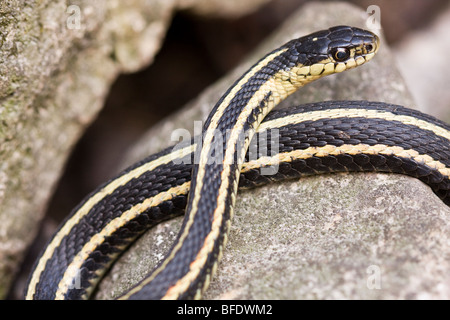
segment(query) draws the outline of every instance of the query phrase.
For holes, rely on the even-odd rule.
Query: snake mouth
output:
[[[375,52],[374,50],[375,54],[378,50],[380,45],[380,40],[379,36],[375,35]]]

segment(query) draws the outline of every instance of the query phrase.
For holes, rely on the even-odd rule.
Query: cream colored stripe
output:
[[[211,143],[215,133],[219,119],[221,118],[229,104],[236,94],[249,79],[275,58],[287,50],[287,48],[279,50],[269,55],[248,71],[234,87],[230,91],[222,101],[211,120],[204,139],[199,161],[199,167],[196,180],[201,181],[203,180],[205,173],[205,167],[208,162],[211,149]],[[193,198],[191,211],[185,226],[184,230],[180,236],[177,244],[173,248],[167,257],[159,267],[153,272],[154,273],[141,284],[143,286],[152,281],[166,266],[180,249],[189,232],[194,220],[195,215],[198,209],[198,202],[201,192],[202,183],[197,183],[195,190],[190,191],[193,196]],[[124,296],[121,298],[125,299],[140,290],[141,285],[131,290]]]
[[[277,104],[288,95],[289,88],[281,86],[280,82],[275,80],[278,75],[275,75],[273,78],[268,80],[249,101],[245,108],[243,109],[229,135],[228,145],[223,162],[223,169],[221,173],[221,183],[218,194],[217,202],[217,206],[214,211],[212,223],[210,232],[204,240],[204,244],[198,253],[194,261],[191,262],[189,272],[184,276],[178,280],[176,284],[169,289],[163,299],[176,299],[182,292],[186,291],[189,286],[198,275],[205,264],[209,253],[212,251],[215,241],[219,235],[222,222],[225,209],[225,203],[227,192],[231,167],[229,164],[233,164],[236,145],[239,139],[242,138],[244,124],[250,115],[265,97],[268,92],[275,93],[268,102],[264,112],[261,113],[259,121]],[[238,166],[241,165],[253,133],[249,131],[248,138],[245,142],[245,148],[241,150],[244,153],[238,156],[239,161]],[[235,181],[234,189],[237,189],[237,181]],[[286,86],[291,84],[285,80]],[[208,159],[205,156],[204,162]],[[196,196],[198,201],[199,195]]]
[[[75,225],[99,202],[106,196],[110,194],[119,187],[127,183],[134,178],[137,178],[145,172],[152,170],[161,165],[166,164],[175,159],[180,158],[187,154],[191,153],[193,146],[189,146],[175,151],[143,165],[114,180],[100,191],[92,196],[64,225],[58,232],[47,247],[32,275],[27,291],[26,299],[32,299],[40,276],[44,269],[47,262],[51,257],[63,238],[69,234],[73,227]]]
[[[211,120],[211,123],[206,133],[200,157],[198,174],[196,180],[199,181],[203,181],[205,170],[205,165],[208,161],[211,150],[211,142],[213,139],[219,120],[224,114],[226,109],[236,94],[248,81],[252,77],[270,62],[278,56],[287,50],[287,48],[285,48],[267,56],[266,58],[261,61],[246,74],[224,99]],[[201,194],[202,183],[197,183],[195,189],[192,194],[194,197],[192,203],[192,212],[195,213],[198,208],[198,204]],[[188,234],[191,224],[192,226],[194,213],[186,226],[183,238]],[[258,95],[258,92],[261,92],[261,88],[255,93],[254,97]],[[181,241],[178,247],[181,247]]]
[[[401,115],[396,115],[390,112],[377,110],[365,109],[358,109],[347,108],[343,109],[331,109],[314,111],[294,114],[281,118],[268,121],[261,124],[259,131],[275,128],[301,122],[308,121],[322,120],[326,118],[333,118],[346,117],[353,118],[357,117],[376,118],[392,121],[398,121],[408,125],[413,125],[419,128],[431,131],[437,135],[449,140],[450,140],[450,131],[426,121],[411,116]]]
[[[58,300],[63,300],[64,296],[71,287],[75,278],[79,275],[79,270],[90,254],[94,251],[104,242],[106,238],[110,236],[120,228],[124,226],[128,222],[135,218],[150,208],[157,206],[164,202],[174,198],[178,195],[187,194],[190,186],[190,182],[185,182],[184,184],[174,187],[151,198],[145,199],[143,202],[136,205],[126,211],[120,216],[112,220],[99,232],[90,239],[77,254],[66,270],[63,277],[59,283],[55,299]]]
[[[364,144],[350,145],[352,144],[346,144],[339,146],[327,145],[323,147],[312,147],[302,150],[296,150],[289,152],[276,155],[272,157],[262,157],[256,160],[244,164],[242,170],[243,172],[269,165],[276,165],[280,163],[291,162],[300,159],[308,159],[314,156],[318,157],[335,156],[343,154],[355,155],[360,154],[364,154],[373,155],[378,154],[387,155],[391,155],[414,160],[436,170],[448,178],[450,178],[450,168],[441,162],[435,160],[428,155],[422,154],[413,149],[405,149],[401,147],[378,144],[371,146]]]

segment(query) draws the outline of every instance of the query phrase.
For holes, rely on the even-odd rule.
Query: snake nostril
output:
[[[365,47],[366,53],[370,53],[373,49],[373,45],[371,44],[367,44]]]

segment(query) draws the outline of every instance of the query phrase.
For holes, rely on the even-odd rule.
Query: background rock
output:
[[[445,53],[450,51],[450,42],[448,34],[448,30],[450,30],[450,8],[448,8],[427,28],[411,34],[398,44],[394,49],[396,53],[396,58],[399,68],[407,83],[414,98],[424,111],[428,113],[438,115],[444,120],[450,123],[450,91],[441,84],[450,82],[450,67]]]

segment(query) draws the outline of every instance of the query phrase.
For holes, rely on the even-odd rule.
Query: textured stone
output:
[[[368,174],[340,174],[314,177],[271,185],[253,190],[239,192],[229,240],[217,274],[204,299],[410,299],[437,298],[446,299],[450,298],[449,257],[449,226],[450,210],[420,181],[400,175]],[[347,3],[309,3],[296,12],[244,62],[226,77],[206,90],[202,95],[179,112],[151,130],[134,149],[124,166],[137,160],[170,144],[170,134],[177,128],[193,129],[193,121],[203,119],[229,85],[256,60],[270,50],[292,38],[334,25],[343,24],[365,27],[366,13],[348,4]],[[369,63],[355,70],[332,76],[307,86],[286,100],[280,107],[307,102],[337,99],[354,99],[383,101],[416,107],[394,63],[394,57],[382,39],[382,46],[377,56]],[[180,218],[158,226],[146,234],[122,257],[102,283],[97,298],[108,299],[125,290],[138,281],[162,258],[174,239],[181,222]]]

